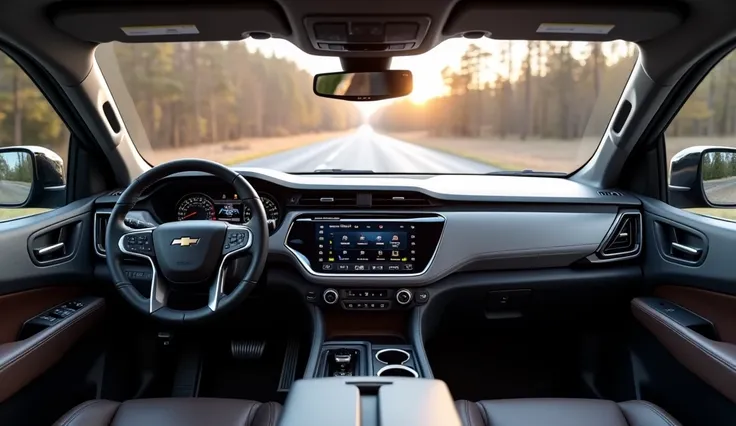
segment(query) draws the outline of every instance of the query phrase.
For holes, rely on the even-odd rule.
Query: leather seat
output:
[[[603,400],[579,399],[553,399],[520,399],[481,401],[476,403],[464,400],[456,401],[456,408],[464,426],[612,426],[680,426],[680,423],[659,407],[645,401],[630,401],[619,403]]]
[[[121,426],[201,426],[205,425],[232,426],[275,426],[281,411],[281,405],[273,402],[261,403],[254,401],[231,399],[191,398],[164,398],[160,399],[148,399],[132,400],[121,403],[107,400],[96,400],[88,401],[74,408],[56,422],[53,426],[106,426],[110,425]]]

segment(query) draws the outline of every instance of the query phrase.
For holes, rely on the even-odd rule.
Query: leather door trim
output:
[[[736,344],[711,340],[675,322],[663,314],[657,311],[638,298],[635,298],[631,304],[633,314],[667,349],[680,363],[731,400],[736,403]]]

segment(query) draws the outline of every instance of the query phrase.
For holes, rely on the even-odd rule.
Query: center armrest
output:
[[[295,426],[304,424],[304,419],[310,419],[310,424],[329,426],[455,426],[461,425],[453,400],[445,383],[439,380],[387,377],[337,377],[302,380],[297,381],[289,393],[279,426]]]

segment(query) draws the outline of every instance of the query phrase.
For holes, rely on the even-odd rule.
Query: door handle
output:
[[[702,250],[703,249],[691,247],[686,245],[675,242],[671,242],[671,247],[676,250],[692,255],[696,256],[700,254]]]
[[[64,242],[61,242],[45,247],[36,250],[36,254],[39,255],[48,255],[56,252],[65,248],[65,244]]]

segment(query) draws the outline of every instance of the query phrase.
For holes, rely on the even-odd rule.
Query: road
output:
[[[14,181],[0,180],[0,203],[7,204],[20,204],[26,201],[30,192],[30,183],[24,182]]]
[[[707,197],[710,202],[714,204],[718,204],[731,205],[736,204],[736,176],[702,182]]]
[[[432,174],[451,173],[487,173],[500,170],[489,165],[446,153],[429,149],[373,132],[370,128],[364,127],[354,133],[339,138],[317,143],[239,164],[235,167],[260,167],[289,172],[312,172],[318,169],[369,170],[378,173],[428,173]]]

